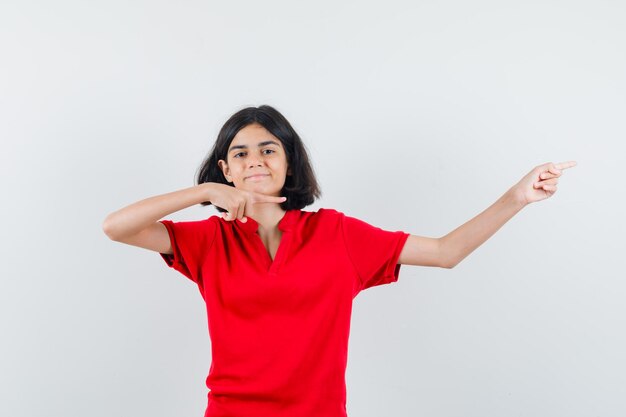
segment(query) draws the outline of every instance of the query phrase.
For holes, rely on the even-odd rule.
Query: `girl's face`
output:
[[[286,155],[281,141],[259,124],[255,123],[242,128],[235,136],[228,149],[226,160],[219,160],[218,163],[227,181],[232,183],[236,188],[279,197],[285,182],[286,175],[290,175]]]

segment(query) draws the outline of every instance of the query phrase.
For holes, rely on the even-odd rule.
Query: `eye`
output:
[[[240,152],[233,155],[234,158],[239,158],[241,154],[242,155],[246,153],[244,152]],[[261,152],[265,152],[267,151],[271,153],[275,153],[275,151],[271,149],[265,149]]]

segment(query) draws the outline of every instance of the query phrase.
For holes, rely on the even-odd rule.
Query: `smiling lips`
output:
[[[246,177],[246,179],[261,179],[269,175],[270,174],[256,174],[258,175],[249,176],[251,177]]]

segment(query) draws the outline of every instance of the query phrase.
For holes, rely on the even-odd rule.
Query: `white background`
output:
[[[626,283],[621,266],[624,249],[624,151],[626,104],[626,6],[620,1],[317,1],[306,4],[284,1],[13,1],[0,4],[0,170],[2,185],[2,215],[0,313],[0,415],[16,417],[202,416],[206,405],[205,379],[210,365],[210,347],[203,301],[193,283],[165,265],[157,253],[108,240],[100,227],[107,214],[140,199],[192,186],[195,173],[228,116],[247,105],[271,104],[287,117],[308,147],[324,196],[307,210],[331,207],[385,229],[441,237],[484,210],[535,166],[546,162],[577,161],[579,165],[563,172],[555,196],[525,208],[453,270],[402,265],[399,282],[366,290],[355,299],[347,376],[349,417],[407,416],[622,416],[626,414]],[[218,212],[212,207],[195,206],[167,216],[172,219],[202,219]]]

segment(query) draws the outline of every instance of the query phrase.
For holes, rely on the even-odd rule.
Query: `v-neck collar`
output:
[[[235,220],[236,226],[242,229],[245,233],[250,234],[262,257],[264,264],[263,268],[269,276],[277,276],[282,265],[290,250],[294,236],[293,232],[300,216],[301,210],[292,209],[294,210],[287,210],[277,225],[277,226],[283,233],[278,247],[273,260],[258,234],[258,223],[250,217],[247,217],[247,222],[243,223],[239,219]]]
[[[287,210],[283,216],[278,222],[277,227],[283,232],[291,231],[295,225],[298,219],[299,210],[291,209],[293,210]],[[236,224],[240,227],[245,231],[249,233],[257,233],[259,224],[252,217],[247,217],[247,221],[245,223],[240,221],[239,219],[235,220]]]

